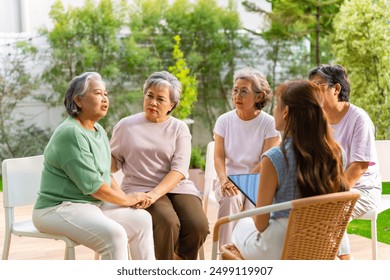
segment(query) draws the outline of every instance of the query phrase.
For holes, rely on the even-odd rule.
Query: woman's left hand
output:
[[[134,205],[134,208],[143,209],[145,209],[151,206],[154,202],[158,200],[159,197],[158,194],[153,191],[150,192],[146,193],[147,197],[148,198],[142,201],[141,201]]]
[[[150,206],[151,197],[146,193],[142,192],[134,192],[136,193],[131,193],[127,195],[128,198],[133,200],[134,201],[134,205],[133,203],[132,207],[137,208],[142,208],[142,209],[146,208]]]
[[[227,179],[225,179],[222,184],[221,187],[221,191],[223,196],[234,196],[238,194],[238,191],[234,184],[231,181]]]

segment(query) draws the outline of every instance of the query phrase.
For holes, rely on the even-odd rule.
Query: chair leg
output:
[[[71,247],[67,245],[66,246],[64,259],[67,260],[75,260],[75,248],[73,246]]]
[[[3,251],[2,256],[2,260],[8,260],[10,248],[11,239],[12,235],[11,232],[7,231],[5,235]]]
[[[200,260],[205,260],[204,245],[202,245],[199,249],[198,253],[199,259]]]
[[[372,249],[372,258],[373,260],[377,260],[378,258],[378,251],[377,234],[377,219],[375,218],[371,220],[371,231]]]

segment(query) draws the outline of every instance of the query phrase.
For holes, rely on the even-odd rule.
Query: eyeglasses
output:
[[[232,96],[236,96],[240,95],[241,98],[242,96],[242,98],[248,95],[251,91],[252,90],[242,89],[233,88],[232,90],[231,88],[231,94]]]
[[[327,82],[320,82],[318,81],[313,83],[320,87],[324,87],[329,85],[328,84]]]

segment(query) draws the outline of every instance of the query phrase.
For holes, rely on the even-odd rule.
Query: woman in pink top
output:
[[[191,135],[188,127],[184,122],[169,115],[179,103],[181,92],[181,85],[177,78],[168,72],[162,71],[153,73],[146,81],[144,85],[144,112],[129,116],[119,121],[114,128],[110,144],[112,157],[112,172],[122,169],[125,176],[121,186],[125,193],[142,192],[148,192],[150,199],[137,204],[137,208],[145,209],[152,215],[156,258],[161,260],[180,259],[196,259],[199,250],[209,233],[208,222],[202,208],[200,193],[192,181],[188,180],[188,173],[191,151]]]

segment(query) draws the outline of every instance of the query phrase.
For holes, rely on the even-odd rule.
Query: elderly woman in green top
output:
[[[67,112],[70,116],[55,130],[44,152],[44,165],[39,195],[34,208],[33,217],[34,225],[42,232],[66,236],[71,239],[99,253],[102,259],[128,259],[128,247],[132,259],[155,259],[151,215],[143,209],[135,209],[131,207],[140,203],[148,203],[150,197],[144,192],[125,194],[110,174],[111,159],[109,143],[105,130],[97,122],[107,114],[109,102],[105,84],[97,72],[87,72],[72,79],[66,93],[64,102]]]

